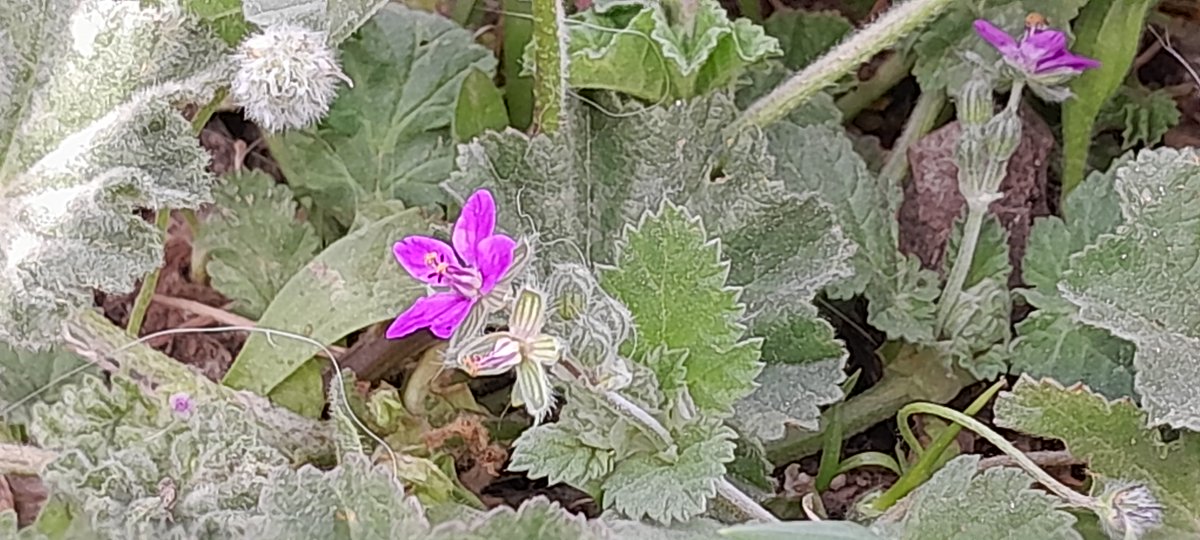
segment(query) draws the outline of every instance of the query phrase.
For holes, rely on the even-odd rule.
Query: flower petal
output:
[[[1006,56],[1012,56],[1016,54],[1017,48],[1017,44],[1014,38],[1001,29],[997,27],[987,20],[979,19],[974,22],[974,27],[977,33],[986,41]]]
[[[465,203],[453,230],[452,241],[455,250],[468,266],[478,266],[479,244],[494,233],[496,211],[493,196],[489,191],[481,189],[473,193]]]
[[[1038,74],[1051,72],[1059,70],[1068,70],[1079,72],[1089,69],[1095,68],[1100,66],[1100,62],[1091,58],[1075,55],[1069,52],[1065,52],[1061,54],[1044,60],[1038,63],[1037,70]]]
[[[434,238],[423,236],[409,236],[394,245],[393,251],[397,260],[411,276],[418,280],[431,285],[447,285],[446,273],[452,265],[457,267],[458,263],[450,246],[441,241]]]
[[[419,298],[391,324],[385,334],[388,339],[397,339],[408,335],[419,329],[433,326],[445,322],[447,312],[452,313],[460,309],[460,305],[465,304],[468,309],[471,304],[470,300],[453,293],[439,293],[430,296]],[[438,337],[445,339],[452,332],[445,332],[445,335],[438,334],[438,328],[431,328]],[[467,310],[462,309],[464,318]]]
[[[535,425],[539,424],[551,410],[555,403],[554,389],[549,380],[545,367],[541,363],[529,361],[522,361],[516,367],[516,380],[512,390],[511,403],[515,406],[523,406],[532,418]]]
[[[478,257],[476,264],[482,279],[480,290],[482,294],[488,295],[512,264],[516,243],[512,238],[505,235],[494,235],[483,240],[478,247]]]
[[[484,355],[475,355],[465,358],[462,365],[470,376],[474,377],[499,375],[508,371],[517,366],[522,360],[521,342],[506,336],[496,338],[493,349]]]
[[[456,295],[456,303],[447,307],[446,309],[440,312],[431,320],[430,327],[431,332],[440,339],[449,339],[463,322],[467,317],[474,303],[471,299]]]
[[[1054,30],[1040,30],[1032,33],[1020,43],[1019,47],[1024,57],[1036,63],[1045,58],[1052,57],[1065,52],[1067,43],[1066,35],[1062,32]]]

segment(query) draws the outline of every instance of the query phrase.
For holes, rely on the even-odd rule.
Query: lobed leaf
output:
[[[1200,198],[1200,157],[1194,149],[1164,149],[1140,152],[1135,159],[1116,168],[1114,190],[1119,200],[1123,222],[1112,234],[1100,235],[1095,243],[1072,256],[1058,288],[1065,299],[1079,307],[1078,319],[1134,343],[1138,348],[1133,360],[1136,371],[1134,385],[1152,422],[1200,429],[1200,400],[1191,383],[1200,376],[1200,309],[1190,298],[1200,293],[1200,270],[1193,264],[1200,248],[1197,203]]]
[[[1164,89],[1149,90],[1141,86],[1124,85],[1110,99],[1105,102],[1097,117],[1097,131],[1108,129],[1119,130],[1121,134],[1121,150],[1125,151],[1138,147],[1152,147],[1158,144],[1166,133],[1180,122],[1181,114],[1178,105],[1169,93]]]
[[[312,29],[328,32],[330,44],[337,44],[348,38],[387,4],[388,0],[242,0],[244,15],[248,21],[262,27],[280,24],[294,24],[308,27]]]
[[[968,538],[982,540],[1023,538],[1083,540],[1074,529],[1075,517],[1058,507],[1058,500],[1045,492],[1031,489],[1032,478],[1018,468],[994,467],[977,474],[979,455],[961,455],[948,462],[929,480],[906,497],[897,508],[903,508],[903,516],[889,514],[872,526],[872,530],[884,538],[931,540]]]
[[[1090,472],[1109,479],[1144,483],[1165,509],[1164,527],[1148,535],[1147,539],[1193,537],[1200,533],[1200,470],[1193,466],[1200,458],[1200,439],[1194,432],[1183,432],[1174,441],[1164,441],[1160,431],[1146,426],[1150,416],[1127,399],[1110,401],[1080,385],[1065,387],[1051,380],[1036,381],[1024,376],[1009,392],[1001,392],[994,407],[997,425],[1039,437],[1060,439],[1072,456],[1087,461]]]
[[[214,192],[215,209],[194,234],[193,249],[206,254],[209,259],[206,266],[213,287],[235,302],[230,310],[251,319],[258,319],[286,282],[320,250],[320,240],[311,224],[297,219],[298,207],[293,198],[291,190],[260,171],[227,176],[225,183]]]
[[[212,177],[205,170],[209,157],[198,145],[190,124],[180,113],[177,103],[208,103],[214,91],[230,74],[225,45],[173,0],[143,7],[140,2],[104,2],[96,0],[13,0],[0,5],[0,60],[0,264],[6,269],[0,279],[0,340],[22,348],[44,347],[57,339],[63,319],[92,302],[93,288],[116,293],[129,291],[137,280],[160,263],[162,239],[157,229],[134,213],[135,208],[192,208],[208,200]]]
[[[774,12],[763,24],[766,34],[777,39],[783,53],[782,62],[791,70],[800,70],[835,46],[854,29],[852,23],[836,11],[787,10]]]
[[[0,422],[11,425],[24,424],[29,421],[29,412],[34,403],[50,403],[61,399],[64,387],[80,379],[81,367],[92,364],[83,358],[57,348],[39,352],[34,352],[13,348],[0,342]]]
[[[325,240],[330,243],[351,226],[360,208],[373,202],[399,200],[410,206],[426,206],[445,202],[437,183],[449,176],[456,155],[450,130],[463,81],[476,69],[491,77],[497,62],[488,49],[475,44],[469,32],[443,17],[391,3],[340,48],[343,72],[356,84],[338,95],[324,121],[315,128],[287,132],[269,137],[270,149],[298,197],[307,199],[310,215]]]

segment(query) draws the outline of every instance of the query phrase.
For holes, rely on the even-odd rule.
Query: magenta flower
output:
[[[184,392],[181,392],[170,395],[169,399],[169,404],[173,412],[178,415],[184,417],[190,416],[191,413],[194,412],[195,406],[189,394]]]
[[[1073,54],[1067,48],[1067,39],[1064,33],[1036,25],[1030,25],[1019,42],[989,21],[980,19],[974,22],[974,28],[979,35],[1001,53],[1007,63],[1027,75],[1042,78],[1058,76],[1073,76],[1087,69],[1098,67],[1100,63],[1095,60]]]
[[[491,193],[486,190],[478,190],[467,200],[455,225],[452,236],[453,248],[442,241],[427,236],[410,236],[395,244],[393,253],[399,262],[412,277],[429,285],[447,289],[419,299],[393,322],[385,334],[390,339],[404,337],[421,328],[429,328],[434,335],[443,339],[448,339],[467,316],[473,306],[492,291],[512,264],[516,242],[504,234],[495,234],[495,204]]]

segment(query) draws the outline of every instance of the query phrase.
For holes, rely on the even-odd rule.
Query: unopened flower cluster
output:
[[[517,376],[511,399],[514,406],[523,406],[538,423],[554,408],[554,393],[546,370],[559,360],[562,346],[558,338],[543,333],[547,306],[545,295],[525,286],[514,295],[510,283],[516,270],[514,260],[517,242],[509,236],[496,233],[496,211],[494,199],[488,190],[478,190],[468,198],[454,227],[449,245],[435,238],[416,235],[407,237],[395,244],[393,252],[400,265],[414,278],[430,287],[430,294],[418,299],[395,320],[386,332],[387,338],[398,339],[425,328],[441,339],[455,338],[464,342],[451,363],[473,377],[498,375],[515,369]],[[481,320],[489,313],[506,308],[511,309],[507,330],[474,336],[474,327],[463,323],[468,319]]]

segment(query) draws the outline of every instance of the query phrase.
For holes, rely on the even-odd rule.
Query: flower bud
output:
[[[983,138],[987,154],[991,159],[1007,160],[1019,145],[1022,131],[1021,121],[1016,112],[1010,109],[1005,109],[989,120],[984,126]]]
[[[957,117],[961,125],[979,125],[985,123],[992,117],[994,109],[993,88],[991,79],[978,72],[962,87],[958,98]]]
[[[1099,521],[1105,533],[1112,539],[1140,539],[1149,531],[1162,525],[1164,509],[1147,487],[1143,484],[1124,482],[1116,482],[1106,486],[1098,500],[1100,504],[1098,510]]]
[[[263,31],[246,39],[239,47],[234,59],[239,66],[231,85],[231,93],[235,102],[243,108],[247,117],[269,132],[303,128],[314,124],[326,115],[336,94],[339,80],[352,84],[338,64],[334,50],[327,43],[326,34],[290,24],[281,24],[268,27]]]

